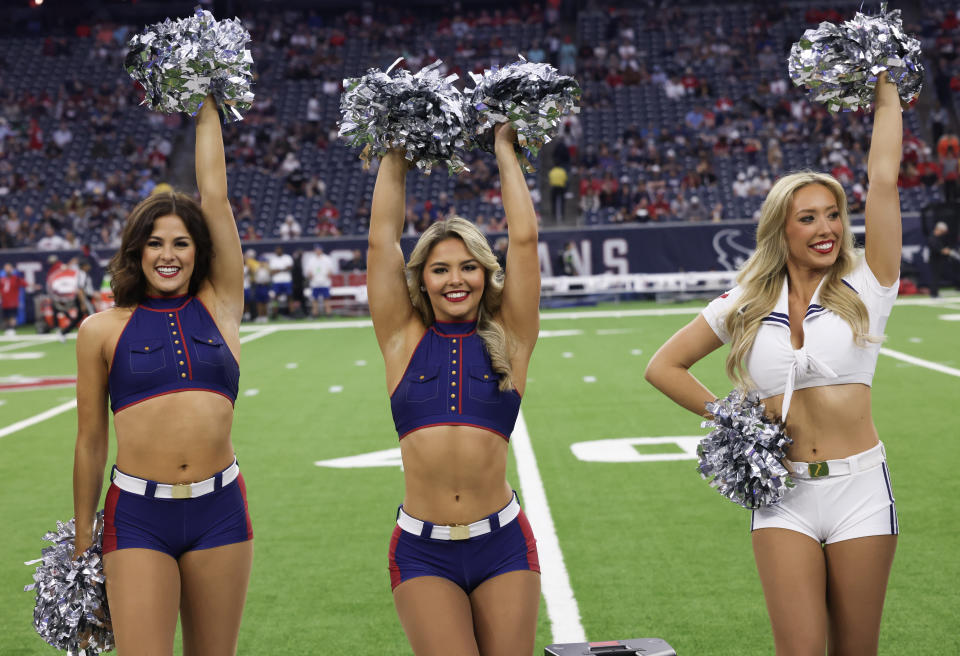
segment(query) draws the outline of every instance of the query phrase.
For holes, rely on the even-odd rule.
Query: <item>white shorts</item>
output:
[[[798,473],[793,477],[796,487],[788,491],[778,505],[753,511],[750,531],[766,528],[781,528],[800,532],[823,544],[827,544],[861,537],[899,534],[899,528],[888,468],[882,443],[875,447],[846,459],[819,463],[784,463]],[[824,475],[825,468],[831,472]]]

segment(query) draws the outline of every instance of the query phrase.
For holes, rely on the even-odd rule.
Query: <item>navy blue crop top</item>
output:
[[[391,408],[400,440],[411,432],[424,427],[442,425],[461,425],[478,427],[494,432],[508,441],[518,416],[521,399],[516,390],[499,391],[499,375],[493,371],[490,358],[482,339],[477,335],[475,322],[435,322],[425,333],[418,344],[399,384],[391,396]]]
[[[185,295],[176,297],[149,297],[134,309],[117,342],[108,378],[108,389],[114,414],[134,404],[160,395],[189,390],[202,390],[220,394],[235,402],[238,390],[239,366],[204,304],[195,297]]]

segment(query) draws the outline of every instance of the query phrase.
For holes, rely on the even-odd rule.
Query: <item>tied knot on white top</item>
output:
[[[809,353],[804,346],[799,349],[792,350],[794,360],[789,369],[782,405],[781,418],[785,423],[795,386],[797,377],[812,374],[817,374],[826,378],[837,378],[838,374],[827,365]]]

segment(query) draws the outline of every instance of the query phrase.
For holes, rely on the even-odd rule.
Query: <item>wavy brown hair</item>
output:
[[[120,248],[108,264],[115,304],[120,307],[129,307],[139,304],[146,296],[146,281],[141,265],[143,249],[152,233],[155,221],[160,217],[174,215],[182,220],[195,245],[195,260],[188,293],[194,296],[208,275],[213,254],[212,240],[200,205],[187,195],[177,192],[165,192],[152,195],[139,203],[128,216],[123,232]]]
[[[499,388],[503,391],[513,389],[512,370],[508,354],[507,335],[502,325],[494,319],[501,307],[504,278],[504,273],[490,247],[488,240],[474,224],[459,216],[433,223],[420,237],[406,265],[406,280],[411,302],[427,327],[434,322],[435,314],[427,293],[422,290],[424,269],[428,257],[434,246],[445,239],[454,238],[461,240],[472,257],[476,259],[485,270],[485,284],[478,311],[477,334],[482,339],[490,357],[493,371],[500,375]]]

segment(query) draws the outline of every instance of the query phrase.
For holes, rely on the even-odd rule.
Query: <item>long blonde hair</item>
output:
[[[725,319],[725,326],[730,338],[730,349],[726,362],[726,373],[743,388],[753,386],[745,367],[746,358],[752,347],[762,319],[774,309],[781,293],[787,269],[788,245],[785,230],[787,215],[796,192],[810,184],[820,184],[827,188],[835,198],[843,228],[837,258],[826,274],[820,289],[819,303],[850,324],[857,346],[882,340],[869,335],[869,316],[865,305],[856,293],[841,280],[855,267],[858,255],[855,250],[845,193],[841,184],[831,175],[807,170],[783,176],[774,184],[763,203],[756,233],[756,249],[742,267],[736,281],[743,291]]]
[[[428,255],[436,244],[449,238],[459,239],[473,258],[477,260],[485,270],[485,284],[478,311],[477,333],[483,341],[490,356],[493,370],[500,375],[499,389],[505,391],[513,388],[511,367],[508,355],[507,336],[501,324],[494,319],[501,307],[504,278],[504,273],[485,236],[475,225],[460,217],[454,217],[433,223],[421,236],[411,254],[406,266],[406,281],[411,302],[427,326],[431,325],[435,318],[433,307],[423,285],[423,273]]]

